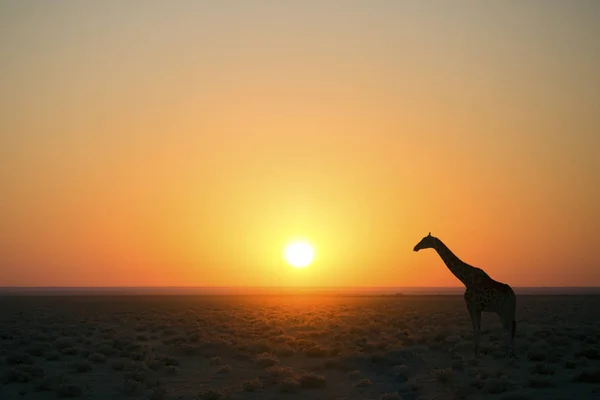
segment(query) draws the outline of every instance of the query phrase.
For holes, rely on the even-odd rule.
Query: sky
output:
[[[0,0],[0,286],[460,286],[433,250],[413,252],[413,246],[431,231],[464,261],[513,286],[600,286],[600,253],[596,251],[600,216],[600,3],[592,0],[479,2],[475,1],[192,1],[63,1]],[[282,248],[293,238],[304,238],[314,244],[316,258],[307,269],[293,269],[282,260]]]

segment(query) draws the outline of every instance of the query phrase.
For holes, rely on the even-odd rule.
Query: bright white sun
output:
[[[286,246],[284,250],[285,260],[292,266],[298,268],[303,268],[309,265],[313,261],[314,255],[314,251],[312,246],[308,242],[302,241],[294,241]]]

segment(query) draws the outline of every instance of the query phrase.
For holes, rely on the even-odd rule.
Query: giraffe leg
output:
[[[510,303],[509,307],[505,308],[499,315],[501,321],[504,329],[506,332],[505,347],[506,349],[507,357],[515,357],[515,340],[516,328],[515,311],[515,307]]]
[[[480,332],[481,326],[481,310],[474,309],[473,307],[468,307],[470,315],[473,328],[474,353],[476,358],[479,356]]]
[[[500,314],[499,312],[499,315],[501,322],[506,334],[504,342],[507,357],[511,357],[511,353],[512,331],[513,333],[512,326],[512,319],[510,318],[505,314]]]

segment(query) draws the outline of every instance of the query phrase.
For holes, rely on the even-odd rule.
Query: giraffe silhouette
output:
[[[516,295],[510,286],[492,279],[486,272],[479,268],[469,265],[461,260],[439,239],[429,233],[412,249],[416,252],[422,249],[431,248],[435,249],[448,268],[466,287],[464,298],[472,321],[475,357],[479,355],[479,349],[482,312],[493,312],[497,313],[504,328],[507,332],[506,345],[507,356],[515,357],[514,343],[516,327],[515,315],[516,311]]]

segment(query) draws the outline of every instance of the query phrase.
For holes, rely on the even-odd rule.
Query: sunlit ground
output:
[[[0,399],[53,399],[57,397],[78,397],[94,399],[282,399],[399,399],[412,400],[428,398],[453,399],[597,399],[600,380],[600,324],[594,306],[600,299],[590,296],[522,296],[519,300],[517,343],[518,360],[505,360],[502,346],[503,332],[495,315],[483,316],[482,355],[478,361],[472,357],[471,326],[462,296],[434,296],[364,297],[297,295],[293,296],[256,296],[0,297]]]

